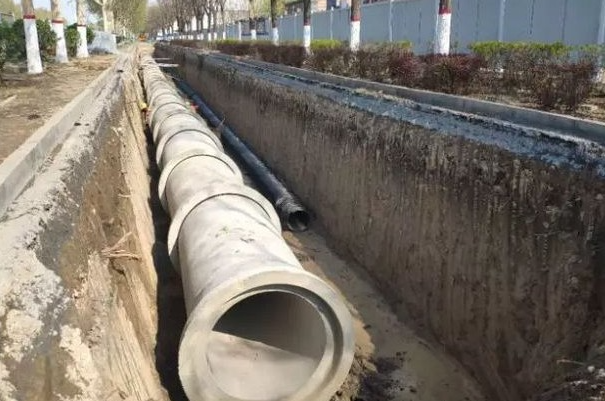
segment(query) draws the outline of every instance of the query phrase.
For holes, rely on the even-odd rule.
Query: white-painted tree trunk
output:
[[[86,23],[86,15],[85,0],[77,0],[77,30],[79,34],[80,39],[76,54],[76,58],[86,58],[89,56],[88,51]]]
[[[449,54],[450,50],[451,21],[451,13],[439,13],[437,21],[437,30],[435,42],[434,47],[434,54],[441,54],[445,55]]]
[[[36,21],[34,13],[34,9],[33,0],[21,0],[24,26],[24,32],[26,45],[26,49],[28,72],[30,74],[38,74],[43,72],[42,62],[41,59],[38,39]]]
[[[78,25],[77,28],[80,40],[77,48],[77,52],[76,57],[79,58],[85,58],[89,57],[87,39],[87,29],[85,25]]]
[[[350,21],[350,50],[355,51],[359,50],[360,44],[360,23],[359,19],[354,21]]]
[[[273,27],[272,30],[272,42],[274,45],[278,45],[279,43],[279,31],[278,27]]]
[[[56,53],[55,58],[56,62],[61,63],[68,63],[68,57],[64,29],[64,21],[62,17],[60,8],[60,4],[59,0],[51,0],[51,15],[52,19],[51,26],[52,30],[55,32],[57,39],[55,53]]]
[[[250,32],[251,40],[256,40],[257,38],[257,34],[256,29],[251,29]]]
[[[303,48],[304,46],[306,52],[310,54],[311,42],[311,26],[309,25],[304,25],[303,28]]]
[[[43,72],[43,68],[40,53],[38,37],[35,16],[32,14],[24,15],[23,21],[24,25],[28,72],[30,74],[39,74]]]
[[[57,38],[56,49],[56,53],[55,60],[59,63],[68,63],[68,56],[64,31],[64,24],[63,20],[52,20],[52,28],[55,33]]]
[[[238,21],[237,24],[237,40],[240,41],[242,40],[242,26],[241,22]]]

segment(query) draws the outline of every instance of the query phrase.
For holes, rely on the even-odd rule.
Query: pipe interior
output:
[[[308,228],[310,220],[310,214],[304,210],[296,210],[296,211],[289,213],[287,217],[287,225],[290,230],[295,232],[299,232],[306,231]]]
[[[308,382],[322,358],[327,343],[326,328],[320,314],[313,305],[300,296],[288,292],[272,291],[258,294],[244,299],[233,306],[219,319],[212,331],[207,349],[207,362],[217,384],[223,392],[238,399],[251,401],[284,399],[293,394]]]

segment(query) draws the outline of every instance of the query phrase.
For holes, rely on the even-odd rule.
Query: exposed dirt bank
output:
[[[320,87],[301,80],[275,76],[269,72],[226,64],[209,56],[177,54],[175,60],[184,64],[181,72],[285,180],[314,211],[333,244],[344,254],[356,259],[370,273],[404,322],[413,322],[421,333],[453,354],[484,384],[492,399],[515,401],[536,397],[559,385],[576,366],[561,361],[570,360],[582,363],[599,353],[604,340],[602,288],[605,222],[605,188],[602,147],[585,141],[561,138],[465,116],[427,110],[410,102],[391,100],[383,102],[342,88]]]
[[[165,350],[165,342],[156,341],[159,314],[156,302],[158,283],[154,260],[155,234],[150,203],[150,185],[147,169],[147,152],[139,105],[142,96],[133,62],[129,58],[121,66],[121,72],[110,79],[105,90],[32,184],[16,201],[0,226],[0,251],[5,256],[0,265],[0,400],[122,400],[159,401],[169,399],[156,369],[156,356]]]

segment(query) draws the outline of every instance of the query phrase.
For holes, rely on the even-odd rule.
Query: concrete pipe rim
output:
[[[149,119],[151,128],[155,128],[158,123],[156,120],[158,115],[158,112],[164,108],[169,106],[178,107],[178,110],[183,113],[191,113],[190,109],[185,103],[178,101],[169,101],[169,102],[161,104],[156,107],[151,109]]]
[[[165,166],[163,161],[164,151],[171,141],[177,139],[179,135],[195,134],[195,138],[191,140],[199,143],[198,144],[206,145],[212,149],[224,154],[224,150],[222,144],[217,146],[217,142],[212,137],[202,130],[196,129],[191,129],[187,128],[187,129],[176,130],[162,137],[156,147],[156,153],[155,157],[156,163],[161,170],[163,170]]]
[[[149,107],[155,107],[159,102],[164,101],[168,99],[172,99],[176,101],[180,101],[184,104],[187,104],[179,95],[172,90],[167,88],[164,88],[159,90],[148,96],[149,100]]]
[[[170,259],[177,273],[181,274],[177,244],[181,229],[185,220],[192,211],[206,201],[221,196],[237,196],[245,198],[257,204],[265,213],[269,226],[273,229],[275,234],[281,237],[282,229],[280,219],[272,205],[267,199],[258,192],[253,189],[242,184],[220,182],[222,183],[213,182],[205,186],[201,187],[198,193],[190,198],[182,205],[178,209],[171,221],[168,232],[167,241],[167,247]]]
[[[166,89],[171,91],[173,93],[178,93],[174,87],[170,85],[170,84],[164,77],[162,82],[159,78],[155,80],[155,77],[144,77],[145,85],[144,85],[146,93],[150,96],[153,96],[157,92],[162,91]]]
[[[199,116],[188,109],[175,109],[167,112],[166,115],[162,116],[161,121],[157,122],[152,128],[152,136],[154,143],[157,142],[165,123],[174,117],[178,117],[183,120],[178,123],[182,125],[187,124],[191,124],[191,129],[196,130],[206,130],[210,133],[214,134],[207,125],[205,121]],[[217,137],[218,142],[220,145],[220,141]],[[171,129],[175,129],[174,127]]]
[[[183,127],[184,123],[180,126],[174,127],[163,135],[157,142],[156,149],[156,162],[159,168],[163,168],[161,161],[165,148],[171,140],[181,134],[188,133],[197,133],[202,141],[208,140],[209,142],[204,143],[211,143],[219,152],[224,152],[224,149],[220,140],[210,129],[205,129],[202,127]]]
[[[286,269],[282,266],[268,266],[266,271],[235,277],[197,300],[184,328],[179,348],[179,375],[185,391],[191,400],[218,401],[327,401],[340,387],[348,375],[354,356],[355,341],[350,313],[337,293],[319,278],[303,270]],[[325,333],[325,347],[319,360],[311,372],[307,369],[304,376],[305,381],[295,383],[293,391],[288,394],[278,394],[250,395],[256,390],[248,391],[247,397],[240,389],[231,392],[223,388],[216,366],[222,364],[224,360],[209,356],[209,346],[217,324],[223,318],[237,305],[256,296],[269,293],[285,294],[289,297],[298,297],[312,307],[324,325]],[[274,380],[287,380],[292,378],[281,377]],[[192,355],[203,355],[193,359]],[[254,387],[253,383],[246,383],[251,385],[246,388]],[[249,372],[254,372],[254,368],[249,368]]]
[[[233,160],[232,160],[223,153],[217,150],[211,151],[195,150],[191,150],[182,153],[170,160],[162,171],[158,183],[158,195],[163,209],[168,213],[169,211],[166,196],[166,188],[169,177],[179,164],[192,158],[201,157],[206,157],[213,158],[221,162],[229,168],[234,173],[234,182],[239,183],[243,185],[244,181],[241,172]]]

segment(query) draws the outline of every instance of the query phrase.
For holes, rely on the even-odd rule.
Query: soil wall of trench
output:
[[[156,401],[184,399],[178,380],[175,356],[184,319],[180,281],[171,268],[161,239],[167,230],[168,218],[161,212],[150,176],[154,167],[150,162],[140,106],[144,99],[140,85],[136,55],[132,52],[120,56],[105,87],[29,187],[15,202],[0,224],[0,252],[4,257],[0,265],[0,401],[74,401],[85,400],[122,401]]]
[[[605,275],[605,186],[602,149],[593,144],[513,128],[509,125],[435,111],[430,117],[435,130],[420,123],[423,111],[410,102],[377,98],[339,88],[333,96],[300,82],[295,85],[210,54],[198,54],[180,47],[155,46],[158,57],[171,57],[180,64],[180,73],[229,124],[247,141],[314,212],[320,225],[340,253],[359,262],[374,278],[402,319],[413,323],[419,332],[441,344],[479,380],[494,400],[549,399],[579,366],[604,354],[603,286]],[[391,102],[388,114],[358,106],[367,102]],[[480,129],[498,138],[492,142],[466,135]],[[399,106],[403,118],[392,117]]]

